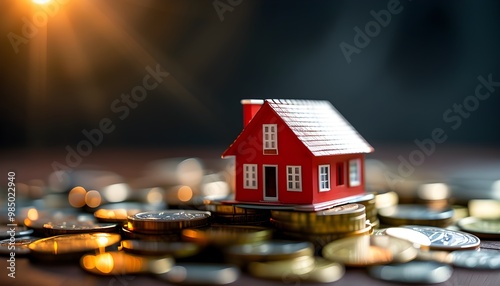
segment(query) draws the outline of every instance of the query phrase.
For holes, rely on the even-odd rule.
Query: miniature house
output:
[[[252,203],[303,204],[318,204],[364,194],[364,154],[374,150],[333,106],[327,101],[297,100],[274,100],[243,100],[244,129],[229,148],[221,156],[235,156],[236,176],[235,199],[240,202]]]

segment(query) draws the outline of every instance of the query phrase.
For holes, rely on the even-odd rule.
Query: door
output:
[[[265,165],[263,166],[264,170],[264,174],[263,178],[264,182],[264,200],[267,201],[277,201],[278,199],[277,178],[277,166],[275,165]]]

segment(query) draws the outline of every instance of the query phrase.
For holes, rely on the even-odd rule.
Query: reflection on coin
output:
[[[200,248],[197,244],[188,242],[172,242],[156,241],[134,240],[123,240],[121,243],[122,249],[126,252],[134,254],[143,255],[156,256],[167,255],[171,255],[176,258],[188,257],[193,255],[199,252]]]
[[[442,226],[448,226],[452,221],[453,213],[453,209],[449,208],[438,210],[420,205],[399,205],[380,209],[378,212],[381,223],[396,226],[407,224]]]
[[[112,223],[95,223],[91,221],[81,221],[83,222],[75,221],[71,221],[67,222],[49,223],[44,224],[44,231],[46,236],[50,236],[68,234],[86,233],[101,232],[113,232],[117,230],[117,225]]]
[[[315,257],[315,262],[314,267],[312,271],[305,274],[299,275],[300,279],[307,282],[318,283],[329,283],[334,282],[338,280],[343,276],[345,272],[345,268],[342,264],[330,261],[319,257]]]
[[[500,220],[491,220],[481,219],[473,217],[467,217],[459,220],[457,224],[460,229],[466,232],[472,233],[479,237],[483,238],[494,239],[500,239]]]
[[[14,237],[0,241],[0,254],[10,255],[11,252],[15,253],[16,257],[18,255],[25,255],[29,253],[30,251],[28,247],[29,244],[34,241],[38,240],[39,238],[32,237],[28,236],[22,236],[24,237],[20,237],[14,238]]]
[[[239,269],[233,266],[228,265],[206,264],[197,264],[193,263],[187,264],[177,264],[168,272],[157,276],[157,277],[170,283],[185,285],[225,285],[236,281],[240,275]]]
[[[406,262],[415,258],[417,254],[417,249],[413,247],[411,242],[397,238],[384,235],[380,235],[372,236],[367,235],[362,236],[346,238],[331,242],[324,247],[322,251],[323,257],[333,261],[340,262],[348,266],[366,266],[384,263],[395,262]]]
[[[145,233],[160,233],[176,231],[186,228],[194,228],[208,225],[210,216],[210,212],[205,211],[187,210],[165,210],[163,211],[157,211],[137,213],[137,214],[128,217],[128,222],[127,226],[130,231]]]
[[[226,246],[236,244],[254,243],[270,239],[272,235],[272,230],[268,228],[249,226],[211,226],[210,228],[204,229],[189,229],[183,230],[182,235],[185,240],[192,241],[201,244],[209,244],[221,246]]]
[[[399,227],[391,227],[391,228],[375,230],[373,235],[386,235],[402,239],[409,241],[413,243],[415,247],[426,250],[430,247],[431,243],[430,238],[425,235],[412,229]]]
[[[34,230],[30,229],[29,229],[24,226],[12,226],[12,227],[4,225],[0,225],[0,239],[11,238],[9,237],[15,236],[13,237],[27,236],[32,234]],[[11,234],[13,233],[14,235]]]
[[[472,250],[454,251],[451,253],[452,261],[453,265],[460,267],[478,269],[500,269],[500,251],[496,250],[489,250],[483,249],[479,251]]]
[[[431,241],[430,248],[437,250],[447,250],[474,249],[480,246],[480,242],[479,238],[474,235],[468,233],[435,227],[412,225],[406,225],[401,227],[403,227],[415,230],[427,236]]]
[[[241,265],[246,262],[257,261],[271,261],[289,259],[304,256],[313,256],[313,244],[306,242],[283,241],[273,240],[273,241],[248,244],[236,245],[229,247],[226,251],[229,260],[233,263]]]
[[[369,268],[370,275],[381,280],[404,283],[413,283],[432,284],[445,282],[451,277],[453,270],[449,265],[436,262],[424,261],[412,261],[402,264],[386,265],[374,266]]]
[[[305,274],[310,272],[314,269],[315,259],[311,256],[300,256],[302,257],[291,258],[293,259],[282,260],[263,262],[251,262],[248,266],[248,270],[250,274],[256,277],[268,279],[280,279],[286,275],[300,275]]]
[[[76,234],[55,236],[34,241],[28,245],[31,252],[30,258],[48,261],[53,261],[55,262],[67,260],[77,259],[84,253],[93,250],[102,249],[120,242],[120,235],[109,233],[87,233],[85,234]]]
[[[103,275],[122,275],[142,273],[146,273],[150,272],[156,274],[162,274],[171,270],[174,263],[173,259],[170,257],[156,257],[154,258],[137,256],[119,251],[117,252],[106,252],[95,255],[89,254],[84,256],[80,259],[80,263],[83,269],[94,274]]]

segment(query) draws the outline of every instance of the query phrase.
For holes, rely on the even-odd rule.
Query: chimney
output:
[[[240,101],[243,106],[243,122],[245,128],[247,125],[251,120],[260,108],[264,102],[264,100],[260,99],[244,99]]]

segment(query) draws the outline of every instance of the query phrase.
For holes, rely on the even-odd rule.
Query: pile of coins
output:
[[[214,223],[229,224],[259,225],[268,225],[270,214],[269,210],[265,209],[253,208],[246,208],[237,206],[235,203],[214,201],[205,201],[203,208],[204,209],[211,212],[212,216],[212,220]]]

